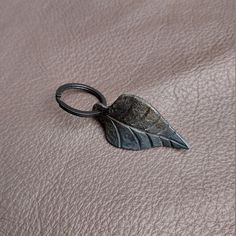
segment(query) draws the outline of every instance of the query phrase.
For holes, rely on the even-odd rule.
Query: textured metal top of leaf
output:
[[[107,140],[113,145],[117,147],[122,148],[136,150],[147,149],[147,148],[164,146],[168,147],[188,149],[188,146],[182,137],[178,134],[176,132],[161,115],[160,113],[143,99],[133,95],[129,95],[123,94],[109,107],[107,113],[103,115],[98,117],[98,119],[102,124],[105,130]],[[96,110],[101,110],[101,104],[96,104],[93,109]]]

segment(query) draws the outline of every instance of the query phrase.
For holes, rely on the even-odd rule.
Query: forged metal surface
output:
[[[97,116],[98,121],[103,125],[106,137],[109,143],[119,148],[135,150],[140,150],[155,147],[161,147],[161,146],[177,148],[190,149],[184,140],[168,123],[155,108],[154,108],[143,99],[133,95],[129,95],[123,94],[105,111],[107,112]],[[98,103],[94,105],[93,110],[98,111],[104,110],[104,105]]]
[[[105,97],[97,90],[87,85],[76,83],[68,83],[59,87],[56,92],[56,100],[61,108],[74,115],[84,117],[96,117],[103,126],[105,131],[106,138],[110,144],[116,147],[133,150],[140,150],[155,147],[159,147],[163,146],[181,149],[190,149],[184,140],[169,124],[161,115],[159,112],[144,100],[134,95],[128,95],[124,94],[118,97],[118,98],[112,105],[108,107]],[[93,95],[98,98],[99,102],[94,105],[92,111],[84,111],[76,109],[66,104],[62,99],[63,92],[71,89],[83,90]]]

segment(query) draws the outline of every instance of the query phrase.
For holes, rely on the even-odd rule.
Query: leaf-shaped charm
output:
[[[176,132],[161,115],[158,111],[145,101],[137,96],[131,95],[127,95],[123,94],[109,107],[104,115],[98,116],[97,120],[98,119],[104,127],[106,135],[108,142],[117,147],[127,149],[136,150],[147,149],[147,148],[164,146],[168,147],[188,149],[188,146],[182,137],[178,134]],[[95,104],[93,110],[104,110],[103,106],[99,104]]]

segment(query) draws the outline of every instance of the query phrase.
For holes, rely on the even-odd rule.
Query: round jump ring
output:
[[[84,117],[92,117],[100,115],[103,112],[101,111],[85,111],[76,109],[68,105],[64,102],[61,99],[62,93],[67,90],[74,89],[85,91],[93,95],[105,106],[107,105],[107,103],[105,97],[97,90],[87,85],[78,83],[67,83],[69,84],[65,84],[59,87],[56,92],[56,100],[61,108],[70,113],[77,116]]]

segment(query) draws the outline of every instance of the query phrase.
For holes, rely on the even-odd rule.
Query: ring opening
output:
[[[68,112],[69,113],[77,116],[86,117],[92,117],[100,115],[103,112],[99,111],[85,111],[74,108],[65,103],[61,98],[64,91],[74,89],[72,90],[76,89],[87,92],[87,93],[91,94],[96,97],[99,101],[101,103],[106,106],[107,104],[105,97],[99,91],[94,88],[84,84],[74,83],[67,83],[69,84],[65,84],[59,87],[56,92],[56,100],[61,108]]]

